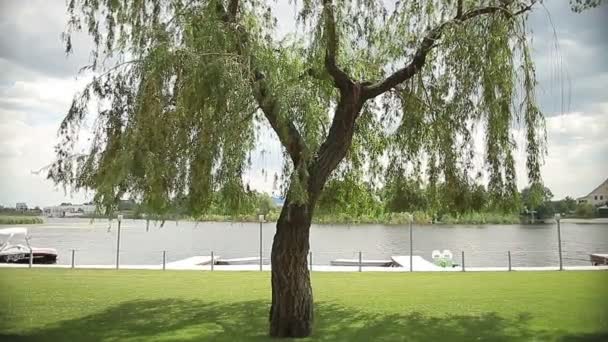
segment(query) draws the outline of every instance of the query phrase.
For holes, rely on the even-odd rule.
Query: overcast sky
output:
[[[65,0],[28,1],[24,0],[1,0],[0,7],[0,205],[14,206],[16,202],[26,202],[31,206],[46,206],[65,201],[80,202],[89,198],[82,194],[69,195],[46,180],[44,174],[36,175],[31,172],[51,163],[54,157],[53,149],[59,124],[68,108],[72,97],[86,82],[86,77],[77,78],[77,70],[88,61],[87,40],[81,37],[74,42],[75,53],[66,59],[60,37],[65,24]],[[538,7],[529,18],[533,33],[534,56],[537,68],[539,102],[547,118],[548,152],[542,172],[544,181],[557,197],[585,195],[608,177],[608,24],[608,5],[580,14],[571,13],[566,0],[545,1],[546,9]],[[254,167],[246,175],[253,187],[269,192],[273,190],[274,172],[280,172],[280,147],[275,144],[270,144],[253,153]],[[278,5],[280,30],[289,30],[293,25],[293,10],[285,4]],[[525,155],[518,151],[518,181],[520,188],[527,184],[523,166]]]

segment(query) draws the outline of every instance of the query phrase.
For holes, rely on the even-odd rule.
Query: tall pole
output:
[[[121,227],[122,215],[118,215],[118,224],[117,239],[116,258],[116,269],[119,269],[120,251],[120,243]]]
[[[462,272],[465,272],[465,255],[464,251],[461,252],[462,268]]]
[[[410,213],[409,232],[410,247],[409,258],[410,272],[413,272],[413,232],[412,228],[413,222],[413,217]]]
[[[560,214],[556,214],[555,216],[557,221],[558,245],[559,263],[559,270],[562,271],[563,269],[562,249],[561,236],[561,229],[560,218],[561,220]]]
[[[263,227],[264,215],[262,214],[260,215],[259,216],[259,225],[260,223],[259,230],[259,270],[262,271],[263,269],[263,233],[262,229]]]

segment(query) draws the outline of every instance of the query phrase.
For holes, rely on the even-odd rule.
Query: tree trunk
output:
[[[313,299],[307,260],[309,251],[309,234],[312,216],[316,201],[331,173],[345,156],[351,144],[354,131],[354,125],[363,104],[360,97],[360,88],[358,84],[352,84],[349,92],[341,95],[327,139],[320,147],[314,162],[309,168],[309,175],[307,187],[308,203],[304,205],[292,205],[288,195],[279,218],[271,252],[272,280],[272,305],[270,311],[270,337],[307,337],[312,333],[313,313]]]
[[[310,335],[312,331],[313,315],[313,299],[309,273],[307,265],[307,260],[309,249],[309,234],[312,212],[307,205],[298,206],[289,204],[289,199],[287,199],[277,223],[277,227],[273,242],[271,258],[272,272],[272,305],[270,311],[270,337],[305,337]]]

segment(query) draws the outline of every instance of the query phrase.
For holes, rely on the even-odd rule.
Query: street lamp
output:
[[[121,224],[121,220],[122,222],[123,215],[119,215],[117,216],[118,224],[117,241],[116,258],[116,269],[119,269],[120,249],[120,244]]]

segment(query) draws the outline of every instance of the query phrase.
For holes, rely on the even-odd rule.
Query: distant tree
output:
[[[575,213],[576,218],[577,217],[584,218],[591,218],[596,216],[596,209],[592,204],[586,203],[581,203],[576,206]]]
[[[345,214],[351,217],[359,217],[363,215],[376,215],[381,209],[381,204],[374,191],[367,183],[361,181],[359,177],[347,173],[343,179],[332,179],[327,182],[326,186],[317,203],[317,213],[322,215],[327,214],[332,215]]]
[[[257,206],[258,210],[258,214],[268,215],[275,207],[274,201],[273,200],[271,196],[265,193],[257,193],[256,196]]]
[[[562,214],[568,214],[572,213],[576,210],[577,204],[576,200],[568,196],[562,200],[553,202],[554,207],[556,212]]]
[[[523,189],[521,193],[522,201],[523,205],[529,210],[532,210],[538,207],[543,203],[552,199],[553,195],[549,188],[546,187],[540,183],[533,183],[532,185]]]
[[[49,177],[60,184],[95,190],[95,203],[110,213],[124,194],[135,195],[149,212],[165,213],[175,197],[185,196],[188,210],[196,217],[210,208],[216,190],[232,208],[250,204],[247,191],[243,189],[243,172],[261,131],[271,128],[283,147],[286,158],[284,173],[286,199],[277,224],[272,250],[270,336],[301,337],[311,334],[313,313],[312,291],[307,263],[310,227],[317,203],[328,180],[355,169],[380,178],[386,159],[390,165],[411,165],[427,172],[431,187],[443,180],[449,188],[472,164],[476,128],[484,130],[489,193],[501,198],[517,196],[512,125],[521,123],[526,139],[528,177],[540,182],[540,157],[543,153],[544,120],[535,100],[535,79],[525,15],[537,1],[407,1],[388,2],[371,0],[295,0],[302,29],[287,36],[278,35],[270,1],[210,0],[72,0],[68,2],[68,29],[64,37],[67,51],[72,50],[72,32],[85,29],[92,38],[91,65],[84,67],[98,75],[74,100],[59,130],[61,138]],[[97,113],[91,148],[86,155],[75,154],[79,129],[88,113]],[[100,104],[99,111],[93,111],[92,103]]]
[[[553,197],[552,191],[541,183],[534,183],[531,185],[523,189],[521,193],[522,203],[526,210],[530,212],[536,212],[535,216],[542,219],[552,217],[554,213],[554,208],[550,201]]]
[[[481,184],[473,184],[470,194],[470,204],[469,206],[471,210],[476,212],[480,212],[487,208],[488,204],[488,196],[485,187]]]
[[[427,210],[428,206],[427,197],[424,188],[419,180],[410,178],[404,175],[402,171],[397,171],[395,175],[390,176],[383,192],[383,196],[385,207],[388,212],[412,212],[418,210]]]

